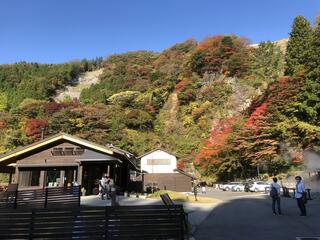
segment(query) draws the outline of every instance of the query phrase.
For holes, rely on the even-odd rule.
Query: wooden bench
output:
[[[117,239],[121,240],[134,239],[177,239],[181,240],[184,239],[184,213],[182,204],[169,207],[161,205],[155,205],[153,206],[147,205],[145,206],[130,206],[106,207],[107,214],[106,219],[107,219],[106,226],[107,226],[106,233],[106,239],[116,240]]]
[[[175,205],[174,203],[168,194],[169,193],[163,193],[165,194],[161,194],[160,196],[163,202],[166,206],[171,206]]]
[[[169,207],[167,208],[177,206],[172,200],[168,194],[169,193],[163,193],[165,194],[161,194],[160,196],[165,206]],[[189,220],[189,213],[191,212],[186,212],[182,209],[183,210],[184,218],[184,225],[185,231],[188,235],[189,231],[189,226],[188,228]]]
[[[167,239],[173,239],[180,240],[184,239],[183,224],[183,209],[181,205],[175,205],[175,207],[169,208],[165,206],[158,205],[154,206],[146,205],[148,206],[130,206],[104,207],[65,209],[24,209],[4,210],[0,211],[0,239],[6,240],[17,239],[45,239],[49,240],[76,239],[106,239],[110,240],[117,239],[121,240],[132,239]]]

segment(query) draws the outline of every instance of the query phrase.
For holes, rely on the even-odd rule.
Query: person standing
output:
[[[277,205],[278,214],[281,215],[282,215],[280,204],[280,186],[277,182],[278,180],[275,176],[273,179],[273,183],[271,183],[270,188],[270,195],[272,199],[272,210],[274,215],[278,215],[277,214],[276,210],[275,205]]]
[[[104,200],[104,195],[107,194],[107,185],[106,187],[107,179],[107,175],[105,174],[104,173],[102,177],[99,181],[99,184],[101,188],[101,199]]]
[[[297,204],[300,210],[300,216],[306,216],[306,209],[303,198],[303,195],[305,191],[305,187],[303,182],[301,176],[296,176],[295,178],[296,182],[296,186],[295,197],[297,201]]]
[[[107,176],[106,181],[106,194],[108,201],[110,199],[111,185],[111,180],[109,176]]]

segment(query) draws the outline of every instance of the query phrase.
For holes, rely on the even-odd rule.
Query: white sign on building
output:
[[[173,155],[165,151],[160,149],[157,149],[140,156],[141,162],[141,170],[150,173],[174,173],[174,169],[178,168],[177,167],[177,158]]]

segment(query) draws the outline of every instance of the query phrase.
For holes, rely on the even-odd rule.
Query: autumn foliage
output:
[[[202,76],[205,72],[210,73],[219,73],[224,74],[227,76],[243,76],[246,72],[249,66],[249,48],[247,47],[248,43],[247,39],[237,37],[232,35],[226,36],[216,36],[207,38],[199,43],[194,53],[191,58],[191,65],[192,69]]]
[[[2,120],[0,120],[0,129],[4,129],[7,125],[6,121]]]
[[[223,174],[227,174],[227,177],[236,175],[240,177],[250,176],[251,173],[255,171],[256,166],[267,166],[272,171],[277,171],[281,166],[281,162],[278,161],[277,157],[279,153],[279,146],[281,139],[276,134],[278,130],[276,130],[277,125],[282,119],[287,107],[296,100],[297,94],[303,85],[301,79],[297,78],[283,77],[271,85],[265,95],[264,95],[254,103],[245,122],[242,127],[235,129],[234,127],[236,122],[234,118],[228,118],[217,123],[211,132],[209,139],[204,142],[204,146],[197,156],[195,162],[204,172]],[[301,156],[297,153],[291,157],[294,163],[301,161]]]
[[[184,160],[182,160],[180,159],[177,163],[177,169],[183,170],[185,168],[185,164]]]
[[[195,163],[200,166],[205,168],[209,165],[217,165],[221,163],[221,158],[219,158],[219,154],[224,150],[228,140],[228,138],[232,132],[232,125],[236,122],[236,118],[227,118],[219,121],[211,131],[209,139],[205,141],[204,146],[196,157]]]
[[[37,139],[40,139],[41,135],[42,128],[46,128],[48,125],[48,121],[44,119],[31,119],[27,121],[25,128],[25,132],[27,136]]]

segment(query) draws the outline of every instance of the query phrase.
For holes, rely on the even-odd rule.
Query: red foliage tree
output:
[[[185,164],[183,160],[179,160],[177,163],[177,169],[183,170],[185,168]]]
[[[232,127],[235,122],[236,122],[236,118],[231,117],[225,119],[218,122],[211,132],[210,137],[204,144],[204,146],[196,157],[195,163],[200,166],[204,168],[208,166],[209,165],[218,165],[223,160],[219,157],[219,153],[220,153],[225,149],[227,142],[228,138],[230,135],[232,131]]]
[[[261,119],[261,118],[265,113],[267,107],[267,103],[265,101],[264,103],[260,105],[260,106],[255,109],[255,110],[250,116],[247,121],[245,126],[250,127],[254,127],[256,122]]]
[[[6,128],[7,124],[6,121],[2,120],[0,120],[0,129],[2,129]]]
[[[27,121],[25,129],[24,129],[27,136],[39,140],[41,136],[42,128],[44,128],[45,129],[48,125],[48,121],[44,119],[31,119]]]
[[[62,109],[67,107],[67,105],[63,103],[58,103],[54,101],[47,103],[44,107],[44,111],[45,109],[46,114],[50,115]]]
[[[191,85],[191,82],[189,80],[185,79],[181,80],[177,85],[176,83],[175,90],[176,92],[180,92],[184,91],[187,87]]]
[[[222,36],[218,36],[210,37],[199,43],[196,50],[191,58],[191,66],[194,71],[201,75],[207,72],[211,73],[215,72],[218,73],[222,73],[228,76],[243,76],[247,71],[249,66],[249,62],[248,62],[250,50],[247,46],[248,42],[246,39],[240,38],[234,36],[228,35]]]

